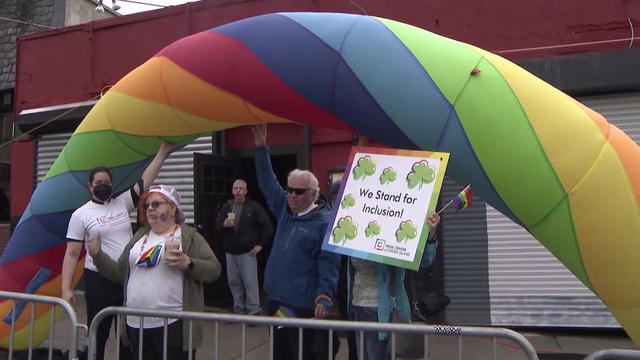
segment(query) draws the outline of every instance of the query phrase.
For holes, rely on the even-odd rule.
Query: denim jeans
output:
[[[364,332],[364,344],[363,348],[364,352],[363,360],[384,360],[388,359],[387,350],[388,340],[379,340],[378,336],[378,332]],[[378,311],[377,307],[367,307],[353,306],[352,309],[354,321],[378,322]],[[357,353],[360,353],[360,332],[356,332]]]
[[[234,307],[234,312],[240,314],[250,314],[252,315],[259,314],[261,310],[260,304],[258,279],[257,270],[257,258],[249,253],[239,254],[232,254],[226,253],[226,260],[228,284],[233,297]]]

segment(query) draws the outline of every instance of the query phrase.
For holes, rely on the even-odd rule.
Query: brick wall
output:
[[[16,45],[16,39],[18,35],[30,33],[42,30],[45,28],[4,20],[0,22],[0,89],[13,88],[15,79]],[[50,26],[53,15],[55,0],[2,0],[0,3],[0,16],[11,19],[43,25]]]

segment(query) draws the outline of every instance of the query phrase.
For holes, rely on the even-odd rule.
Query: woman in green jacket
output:
[[[204,311],[203,283],[212,282],[219,278],[221,267],[213,252],[203,237],[191,227],[183,224],[184,217],[180,207],[180,195],[173,187],[162,185],[150,187],[149,191],[141,196],[139,208],[140,219],[145,225],[134,235],[117,262],[110,259],[100,248],[99,238],[90,236],[87,240],[87,249],[93,258],[99,272],[106,278],[124,283],[125,306],[140,309]],[[162,359],[163,352],[164,322],[162,318],[145,317],[142,324],[139,316],[127,316],[126,322],[127,334],[133,346],[136,359],[140,352],[138,341],[141,326],[144,333],[142,348],[143,358],[138,360]],[[183,325],[180,319],[168,319],[167,355],[169,359],[188,359],[189,327]],[[193,347],[198,349],[202,340],[202,329],[200,324],[195,322],[193,328]]]

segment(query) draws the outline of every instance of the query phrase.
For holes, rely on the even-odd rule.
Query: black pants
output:
[[[105,278],[97,272],[86,269],[84,271],[85,292],[86,306],[88,324],[91,324],[95,316],[103,309],[110,306],[123,306],[123,287]],[[97,331],[96,348],[96,360],[104,360],[105,345],[109,335],[112,322],[116,324],[116,317],[113,316],[102,321],[98,327]],[[132,359],[131,349],[122,343],[120,339],[116,339],[119,345],[120,359],[124,360],[128,360]]]
[[[274,350],[273,358],[280,360],[324,360],[328,358],[328,343],[329,339],[327,330],[303,329],[303,343],[302,347],[303,353],[303,359],[298,359],[299,333],[298,328],[274,327]],[[310,318],[314,316],[314,313],[308,309],[304,309],[290,306],[269,299],[266,306],[267,314],[274,315],[280,306],[284,305],[295,311],[296,317],[303,318]],[[334,353],[332,358],[334,358],[340,342],[334,341]]]
[[[152,328],[143,330],[142,355],[142,359],[138,359],[139,349],[139,339],[140,329],[127,326],[127,333],[133,347],[134,357],[135,360],[163,360],[164,327]],[[182,320],[178,320],[167,326],[167,360],[188,360],[188,351],[183,351],[183,324]],[[194,349],[192,359],[196,360]]]

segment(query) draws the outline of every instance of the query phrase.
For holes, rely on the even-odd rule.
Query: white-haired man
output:
[[[290,316],[305,318],[324,318],[332,305],[337,284],[340,261],[339,255],[321,250],[323,239],[330,220],[330,213],[326,206],[315,203],[319,195],[318,180],[310,171],[295,169],[288,175],[286,190],[281,187],[273,171],[266,143],[267,129],[265,124],[252,127],[257,148],[255,158],[256,172],[259,185],[272,212],[277,217],[277,225],[270,256],[265,270],[264,287],[268,297],[266,309],[269,315]],[[298,359],[298,329],[283,328],[276,330],[274,338],[274,359]],[[313,358],[313,332],[306,330],[303,336],[303,359]],[[326,358],[327,353],[321,357]]]

